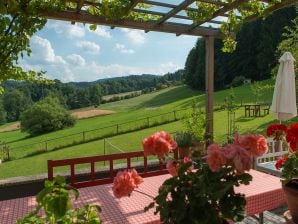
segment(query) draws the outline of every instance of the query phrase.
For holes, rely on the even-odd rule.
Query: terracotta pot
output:
[[[193,157],[201,157],[205,155],[206,155],[205,143],[204,142],[200,142],[194,141],[192,144],[193,153],[192,154]]]
[[[291,214],[293,222],[297,224],[298,224],[298,185],[297,183],[295,184],[290,183],[285,186],[283,186],[284,193],[285,193],[289,210]]]
[[[283,150],[281,150],[282,148],[282,140],[276,140],[274,143],[274,150],[275,152],[279,152]]]
[[[179,159],[183,159],[184,157],[188,157],[190,153],[191,149],[190,147],[178,147],[178,149]]]

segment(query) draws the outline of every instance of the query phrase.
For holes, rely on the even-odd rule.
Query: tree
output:
[[[40,16],[44,9],[53,10],[62,9],[64,5],[63,1],[57,0],[2,0],[0,3],[0,75],[0,83],[8,79],[21,80],[31,80],[41,78],[43,72],[25,71],[18,65],[19,56],[23,57],[24,52],[28,57],[31,53],[30,46],[30,39],[34,33],[43,28],[46,23],[46,19]]]
[[[97,84],[93,85],[92,85],[88,87],[89,95],[89,97],[90,103],[94,105],[95,106],[99,106],[100,104],[102,95],[100,86]]]
[[[3,97],[3,106],[7,114],[6,119],[7,117],[7,121],[14,121],[19,120],[21,113],[27,109],[31,104],[31,99],[26,97],[24,93],[17,89],[15,89],[10,92],[5,93]]]
[[[29,133],[33,136],[54,131],[75,125],[75,120],[66,109],[64,109],[59,103],[59,99],[55,98],[48,97],[36,103],[30,108],[23,112],[21,116],[21,130]]]
[[[3,102],[1,98],[0,103],[0,124],[4,124],[6,121],[6,112],[3,106]]]
[[[293,7],[280,10],[270,15],[264,20],[257,20],[253,22],[243,24],[236,37],[237,43],[237,49],[231,53],[225,53],[221,51],[223,44],[221,40],[215,40],[215,50],[214,81],[215,89],[225,88],[225,87],[229,86],[233,79],[238,76],[242,76],[256,81],[271,78],[270,70],[277,64],[279,55],[276,54],[276,50],[278,43],[284,39],[292,39],[292,44],[297,43],[297,33],[289,30],[295,28],[295,22],[291,24],[291,20],[295,18],[296,15],[294,6]],[[195,47],[190,51],[185,64],[185,76],[186,84],[193,88],[204,90],[205,76],[205,53],[204,55],[205,46],[202,39],[199,38]],[[289,46],[283,49],[289,49],[293,52],[294,46],[284,42],[283,46]],[[283,37],[282,35],[284,28],[288,24],[288,32]]]
[[[297,62],[298,60],[298,15],[296,18],[292,20],[293,27],[286,27],[286,30],[284,34],[283,35],[286,39],[283,40],[278,46],[278,54],[280,55],[285,52],[287,51],[291,52]],[[298,66],[296,66],[295,68],[296,74],[298,71]],[[297,8],[297,14],[298,12],[298,6]]]

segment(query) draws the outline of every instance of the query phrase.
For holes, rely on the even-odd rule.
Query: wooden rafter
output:
[[[219,38],[221,34],[219,30],[211,29],[207,28],[199,27],[195,29],[191,32],[188,31],[190,25],[184,24],[172,23],[168,22],[164,23],[159,26],[156,26],[156,23],[152,21],[145,22],[126,20],[120,20],[116,21],[112,20],[107,20],[106,18],[82,12],[79,14],[71,12],[47,12],[46,17],[50,19],[57,19],[67,21],[75,21],[83,23],[89,23],[93,24],[110,26],[115,27],[119,27],[137,29],[148,31],[153,31],[170,33],[179,34],[179,35],[184,34],[196,36],[214,36]]]
[[[200,0],[200,2],[202,2],[212,4],[221,6],[225,6],[229,4],[227,3],[216,0]]]
[[[76,4],[76,9],[70,8],[65,12],[49,13],[51,12],[45,13],[46,17],[55,19],[71,21],[73,23],[78,22],[87,23],[91,23],[110,26],[111,27],[121,27],[138,29],[143,30],[146,32],[155,31],[174,33],[178,36],[184,34],[199,36],[208,36],[213,35],[219,37],[220,33],[219,29],[215,31],[215,28],[201,26],[205,23],[221,24],[225,21],[219,21],[215,18],[219,16],[227,17],[229,12],[230,11],[236,9],[240,5],[248,1],[249,0],[235,0],[230,3],[219,0],[184,0],[179,4],[167,3],[162,0],[134,0],[130,7],[130,11],[151,15],[156,15],[161,17],[160,19],[148,21],[132,21],[128,19],[123,19],[120,21],[112,21],[100,15],[92,15],[86,10],[90,5],[100,9],[101,5],[100,1],[86,0],[65,0]],[[219,9],[209,18],[203,20],[198,23],[189,24],[185,21],[193,20],[188,15],[180,13],[182,10],[195,11],[198,10],[190,5],[196,1],[220,6]],[[275,4],[267,10],[267,13],[295,4],[298,0],[283,0],[281,3]],[[138,2],[154,6],[152,10],[140,8],[138,6]],[[168,12],[158,11],[158,7],[168,8]],[[256,15],[248,18],[247,21],[251,21],[259,17]],[[268,3],[272,3],[273,0],[259,0]],[[175,22],[168,22],[170,18],[177,19]]]
[[[82,7],[83,7],[84,1],[85,0],[78,0],[77,7],[76,11],[77,9],[77,13],[79,13],[80,12]]]
[[[239,5],[244,3],[248,1],[249,0],[235,0],[235,1],[226,6],[219,9],[215,12],[213,14],[211,17],[199,22],[200,23],[193,23],[192,27],[188,30],[191,31],[197,27],[203,24],[216,17],[220,16],[225,15],[225,13],[235,8]]]
[[[184,10],[186,8],[196,0],[186,0],[182,2],[182,3],[178,5],[170,11],[164,16],[157,21],[156,24],[157,25],[159,25],[163,23],[174,15],[181,11],[182,10]]]
[[[267,9],[265,13],[268,14],[280,9],[287,7],[290,7],[295,5],[296,3],[297,5],[297,0],[285,0],[281,2],[274,5]],[[246,19],[246,22],[250,22],[255,20],[259,18],[259,16],[257,15],[253,15],[251,16]]]
[[[165,14],[166,13],[152,11],[148,10],[140,9],[133,8],[135,9],[132,9],[132,11],[140,13],[142,13],[160,16],[164,16]],[[177,15],[173,15],[172,18],[181,19],[187,20],[191,20],[192,22],[192,19],[190,17],[176,14]],[[222,21],[210,20],[210,23],[218,24],[222,24],[223,23]]]
[[[132,4],[131,5],[130,9],[132,9],[141,1],[137,0],[133,0]]]

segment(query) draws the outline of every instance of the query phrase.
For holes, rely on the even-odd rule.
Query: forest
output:
[[[249,79],[253,81],[265,80],[275,75],[278,60],[282,53],[277,50],[278,45],[285,37],[283,35],[286,26],[290,27],[295,25],[291,21],[297,16],[297,12],[295,11],[295,7],[291,7],[280,10],[272,14],[265,19],[259,19],[253,22],[245,23],[241,28],[237,34],[236,39],[238,43],[236,50],[232,53],[224,53],[221,49],[223,45],[221,40],[217,39],[215,41],[215,52],[214,85],[217,90],[237,85],[242,83],[244,79]],[[184,79],[187,85],[195,89],[201,90],[205,90],[205,42],[203,38],[199,38],[194,47],[189,53],[185,63],[185,70]]]

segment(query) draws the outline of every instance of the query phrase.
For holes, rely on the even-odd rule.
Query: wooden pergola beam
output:
[[[174,8],[156,22],[157,25],[160,25],[170,18],[174,15],[181,11],[182,10],[184,10],[186,8],[196,0],[184,0],[183,2],[176,7]]]
[[[133,0],[132,4],[131,5],[130,10],[134,9],[134,7],[141,1],[137,0]]]
[[[63,12],[50,12],[44,13],[44,16],[50,19],[62,20],[67,21],[72,21],[84,23],[89,23],[99,25],[104,25],[112,27],[118,27],[136,29],[149,31],[153,31],[170,33],[179,34],[179,35],[184,34],[196,36],[212,36],[220,38],[221,32],[218,30],[207,28],[199,27],[195,29],[190,32],[188,31],[190,26],[191,25],[174,23],[167,22],[157,26],[155,21],[149,21],[145,23],[144,22],[127,20],[117,20],[119,21],[112,20],[108,20],[104,17],[89,14],[82,11],[79,14],[75,12],[65,11]]]
[[[192,27],[188,30],[191,31],[197,27],[201,25],[218,16],[222,16],[226,14],[225,13],[235,8],[239,5],[244,3],[248,1],[249,0],[235,0],[235,1],[231,3],[226,6],[221,8],[215,12],[213,14],[211,17],[199,22],[200,23],[193,23]]]
[[[165,14],[165,13],[153,11],[141,9],[137,9],[136,8],[132,9],[132,11],[140,13],[145,13],[153,15],[164,16]],[[176,14],[177,15],[173,15],[172,18],[182,19],[187,20],[191,20],[192,22],[192,19],[190,17]],[[220,24],[224,23],[222,21],[210,20],[210,22],[208,23]]]
[[[205,132],[208,139],[206,143],[207,146],[213,142],[214,124],[213,102],[214,88],[214,37],[210,36],[206,36],[208,37],[205,37],[206,60],[205,73],[206,103],[205,102],[206,108],[206,130]]]
[[[77,9],[77,13],[79,13],[80,12],[82,7],[83,7],[84,1],[85,0],[78,0],[77,7],[76,11]]]
[[[297,5],[297,0],[285,0],[272,6],[265,11],[266,14],[268,14],[283,8],[294,6],[296,3]],[[245,21],[246,22],[250,22],[255,20],[259,18],[259,16],[257,15],[251,15],[253,16],[249,16]]]
[[[199,2],[207,3],[221,6],[225,6],[229,4],[227,3],[215,0],[199,0]]]

